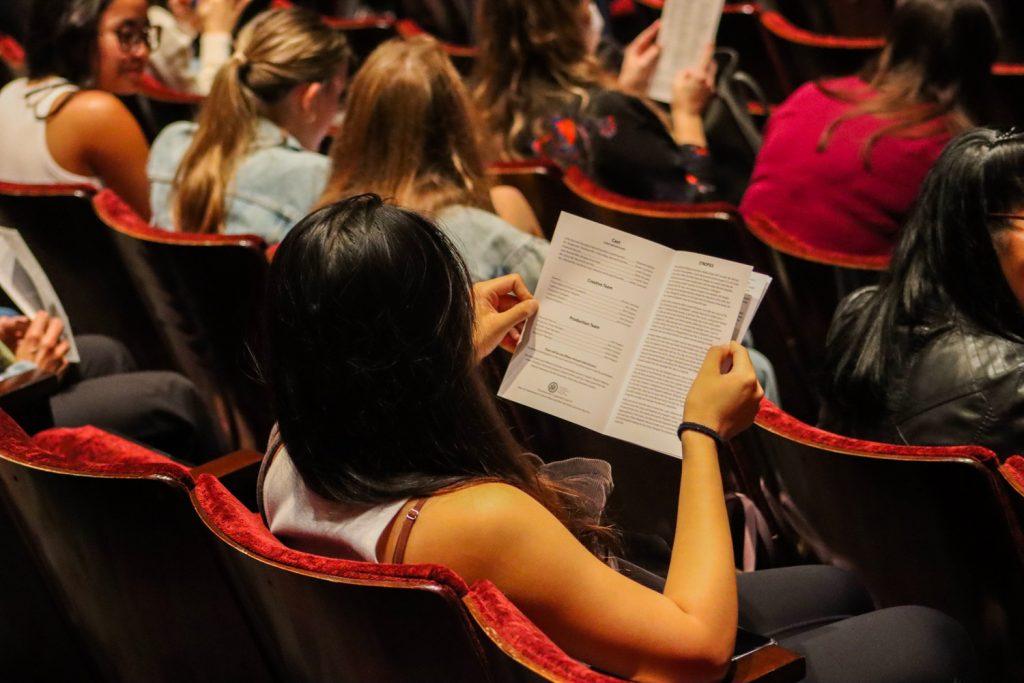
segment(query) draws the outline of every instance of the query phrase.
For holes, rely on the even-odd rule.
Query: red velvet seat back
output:
[[[151,228],[109,189],[95,196],[95,212],[109,227],[131,268],[137,288],[167,339],[175,363],[196,385],[236,445],[263,450],[272,420],[266,388],[254,378],[258,376],[248,343],[253,337],[263,296],[268,267],[261,238],[242,235],[201,235],[169,232]]]
[[[879,606],[918,604],[935,607],[958,619],[971,634],[985,673],[982,680],[1020,680],[1024,674],[1024,658],[1019,646],[1024,640],[1024,548],[1021,544],[1021,531],[1008,506],[1005,492],[997,478],[995,455],[980,447],[927,448],[888,445],[848,439],[821,431],[797,421],[766,401],[755,425],[732,443],[749,494],[760,497],[787,538],[809,558],[850,568],[863,579]]]
[[[186,492],[192,481],[186,469],[157,454],[93,428],[49,430],[29,442],[8,417],[0,413],[0,483],[27,540],[38,558],[41,574],[54,586],[56,599],[69,616],[95,660],[105,681],[270,681],[269,671],[232,593],[203,525],[195,515]]]
[[[0,183],[0,225],[17,229],[21,234],[53,285],[68,315],[75,334],[95,333],[108,335],[126,344],[143,367],[168,367],[169,358],[161,336],[134,286],[130,275],[122,260],[112,234],[96,217],[91,206],[91,188],[77,186],[37,186]]]
[[[826,77],[844,76],[856,73],[884,46],[884,40],[880,38],[852,38],[814,33],[795,26],[779,12],[765,11],[761,13],[762,34],[765,40],[769,54],[778,72],[778,79],[786,95],[804,83]]]
[[[567,657],[487,582],[470,590],[454,573],[437,565],[383,565],[326,558],[288,549],[270,534],[257,515],[246,509],[213,477],[200,475],[193,493],[195,505],[210,529],[224,541],[223,552],[236,577],[245,600],[266,641],[266,648],[293,680],[322,681],[481,681],[536,680],[533,670],[550,680],[585,681],[611,681]],[[481,628],[480,622],[493,631],[489,637]]]

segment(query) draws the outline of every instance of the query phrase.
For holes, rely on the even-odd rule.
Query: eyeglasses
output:
[[[131,22],[125,22],[113,30],[122,51],[129,53],[140,45],[146,45],[150,51],[154,51],[159,47],[161,35],[161,27]]]

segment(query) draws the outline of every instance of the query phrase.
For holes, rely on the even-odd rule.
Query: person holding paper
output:
[[[645,98],[662,48],[657,44],[658,22],[641,33],[626,49],[618,78],[602,72],[592,51],[589,3],[578,0],[481,0],[478,16],[478,57],[474,94],[496,153],[507,158],[548,157],[563,167],[578,166],[606,189],[639,199],[685,202],[701,201],[713,193],[711,161],[706,148],[702,116],[714,90],[714,65],[709,47],[699,65],[676,73],[669,116]]]
[[[679,415],[683,458],[675,540],[666,582],[656,591],[620,574],[607,564],[609,529],[579,516],[578,492],[546,476],[515,444],[476,372],[476,364],[499,347],[512,350],[539,305],[515,274],[472,286],[463,263],[441,229],[419,214],[385,204],[376,195],[359,195],[317,210],[294,227],[277,251],[268,280],[264,373],[272,392],[283,446],[272,448],[261,471],[260,504],[270,529],[288,545],[312,552],[372,562],[427,562],[449,566],[468,582],[489,579],[565,651],[600,669],[640,681],[711,681],[720,679],[730,662],[738,621],[775,630],[803,624],[789,639],[809,660],[810,681],[858,680],[864,682],[971,680],[970,645],[958,624],[925,608],[897,608],[840,619],[870,609],[870,600],[847,573],[832,568],[800,567],[750,573],[737,582],[718,459],[718,439],[731,437],[753,421],[762,393],[745,350],[735,342],[709,349]]]
[[[80,355],[80,361],[69,365],[67,356],[70,348],[61,319],[41,311],[30,317],[18,315],[13,309],[0,308],[0,381],[37,368],[60,377],[60,387],[49,400],[55,427],[94,426],[137,440],[185,462],[197,464],[222,454],[225,450],[215,426],[191,382],[177,373],[162,371],[139,371],[128,349],[115,340],[99,335],[80,335],[74,339]]]

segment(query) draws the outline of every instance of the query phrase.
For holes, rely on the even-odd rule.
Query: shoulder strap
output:
[[[428,499],[425,497],[414,500],[413,504],[401,521],[402,525],[393,552],[391,561],[395,564],[402,564],[404,560],[404,556],[409,536],[413,525],[418,518],[421,510]]]

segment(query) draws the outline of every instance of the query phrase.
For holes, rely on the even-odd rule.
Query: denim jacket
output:
[[[229,234],[258,234],[271,244],[279,242],[291,227],[309,212],[320,196],[330,173],[330,163],[328,157],[304,149],[297,140],[266,119],[259,119],[256,136],[247,154],[237,167],[234,180],[229,185],[225,232]],[[180,163],[193,140],[198,125],[191,122],[177,122],[165,128],[153,143],[147,169],[151,187],[151,204],[154,225],[169,230],[174,229],[170,214],[172,183]]]
[[[438,225],[452,241],[465,261],[474,281],[486,280],[511,273],[519,273],[532,292],[536,287],[550,243],[519,230],[496,215],[474,207],[454,204],[437,213]]]

